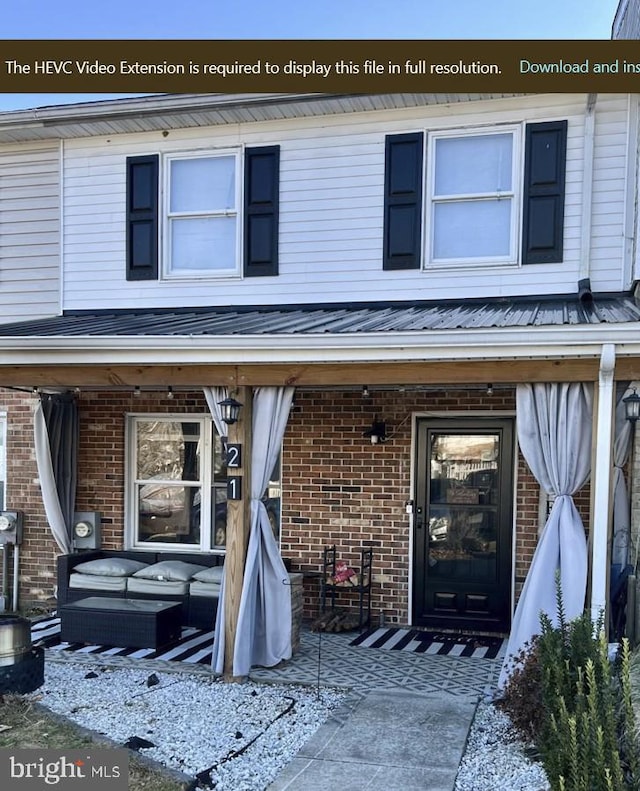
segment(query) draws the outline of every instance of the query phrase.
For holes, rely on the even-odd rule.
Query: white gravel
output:
[[[217,791],[264,791],[329,715],[346,700],[344,691],[308,687],[280,684],[225,684],[208,676],[110,667],[94,664],[48,662],[45,667],[45,684],[32,696],[48,708],[123,745],[134,736],[152,742],[154,746],[142,748],[140,753],[193,778],[211,768],[210,777]],[[481,703],[478,707],[453,791],[549,791],[550,787],[542,766],[530,760],[507,716],[489,703]]]
[[[158,672],[153,674],[157,682],[148,687],[149,671],[69,663],[46,663],[45,684],[31,696],[51,710],[109,738],[120,745],[137,736],[155,744],[139,752],[192,777],[212,767],[211,776],[217,791],[263,791],[298,751],[303,744],[345,699],[345,693],[332,690],[318,690],[300,686],[245,683],[225,684],[205,676]]]
[[[454,791],[549,791],[550,787],[546,774],[541,764],[532,761],[525,752],[526,747],[519,738],[507,715],[488,703],[480,703],[470,731],[466,750],[460,765]]]

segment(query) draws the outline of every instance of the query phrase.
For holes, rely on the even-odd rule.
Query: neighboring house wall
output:
[[[612,35],[612,39],[636,39],[640,38],[640,3],[636,0],[620,0],[620,1],[613,24]]]
[[[409,300],[564,293],[576,292],[586,245],[582,235],[584,151],[584,120],[587,96],[558,94],[433,106],[408,110],[375,112],[186,130],[70,140],[64,142],[64,310],[333,302],[345,297],[365,301]],[[427,266],[424,270],[382,271],[385,136],[416,131],[430,132],[505,125],[567,119],[568,125],[563,261],[559,263],[520,265]],[[170,153],[203,152],[263,145],[280,145],[279,275],[253,278],[231,277],[130,282],[125,279],[125,249],[126,159],[130,156],[160,153],[160,188],[165,188],[162,157]],[[593,171],[593,203],[589,234],[592,290],[616,292],[631,287],[631,261],[624,259],[624,223],[629,169],[635,150],[635,130],[628,136],[629,107],[627,95],[599,95],[596,107]],[[517,165],[518,178],[522,178],[522,162]]]
[[[60,180],[59,147],[57,143],[3,146],[0,150],[0,323],[57,314],[60,310]]]

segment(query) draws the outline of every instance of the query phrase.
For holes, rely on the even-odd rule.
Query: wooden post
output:
[[[227,499],[227,520],[225,572],[225,650],[223,676],[225,681],[243,681],[242,677],[233,676],[233,656],[237,629],[240,601],[243,584],[250,525],[250,490],[252,423],[252,388],[244,386],[238,388],[234,396],[242,405],[238,422],[229,426],[228,442],[239,444],[241,448],[241,468],[228,469],[228,476],[238,476],[241,480],[241,499]]]

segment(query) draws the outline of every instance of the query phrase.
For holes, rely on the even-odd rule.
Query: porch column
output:
[[[594,411],[596,422],[593,433],[594,446],[591,483],[591,501],[590,530],[591,554],[591,589],[590,606],[592,620],[596,621],[602,612],[605,616],[604,627],[608,630],[607,608],[610,566],[609,557],[609,538],[613,507],[612,486],[615,394],[614,381],[615,359],[615,345],[606,343],[602,349],[596,403],[597,407]]]
[[[250,508],[252,422],[253,404],[253,392],[251,387],[243,386],[234,395],[242,405],[237,423],[229,426],[228,442],[241,445],[241,467],[228,471],[228,475],[238,475],[241,479],[241,499],[227,499],[227,526],[226,541],[224,614],[225,618],[225,647],[223,676],[226,681],[241,681],[241,678],[233,676],[233,660],[239,612],[251,519]]]

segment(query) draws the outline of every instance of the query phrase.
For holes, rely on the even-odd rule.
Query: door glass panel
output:
[[[427,526],[429,531],[428,552],[428,575],[432,578],[491,581],[497,579],[497,548],[499,491],[498,460],[500,456],[500,435],[491,433],[481,434],[432,432],[430,436]]]

